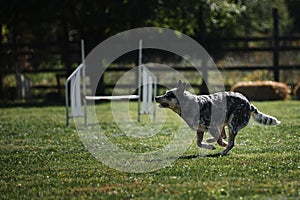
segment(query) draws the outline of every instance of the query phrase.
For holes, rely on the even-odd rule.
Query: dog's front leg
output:
[[[197,145],[202,148],[213,150],[216,149],[214,145],[208,144],[203,143],[202,140],[203,142],[203,138],[204,132],[202,131],[197,131]]]
[[[204,132],[203,131],[197,131],[197,144],[200,148],[202,145],[203,138]]]

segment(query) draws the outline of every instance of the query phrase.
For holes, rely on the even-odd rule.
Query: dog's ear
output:
[[[186,83],[180,81],[181,83],[178,87],[178,89],[177,89],[179,93],[183,93],[186,88]]]
[[[177,86],[178,89],[182,83],[181,79],[180,81],[179,79]]]

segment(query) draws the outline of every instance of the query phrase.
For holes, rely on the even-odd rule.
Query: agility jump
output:
[[[70,118],[84,118],[84,124],[87,125],[87,101],[106,100],[138,100],[138,112],[137,114],[138,118],[138,122],[140,122],[140,114],[153,114],[153,120],[155,120],[156,114],[156,107],[152,108],[152,102],[155,102],[155,98],[157,91],[157,79],[155,75],[148,70],[146,66],[142,64],[142,40],[139,41],[139,55],[138,78],[138,95],[129,95],[107,96],[87,96],[86,93],[85,53],[84,50],[84,42],[85,41],[81,40],[81,50],[82,62],[75,70],[67,79],[65,83],[66,111],[66,124],[68,127]],[[71,115],[69,109],[69,108],[71,106]],[[69,105],[70,101],[71,105]]]

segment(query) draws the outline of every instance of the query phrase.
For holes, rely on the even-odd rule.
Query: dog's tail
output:
[[[255,121],[261,124],[272,126],[277,125],[279,125],[281,122],[274,117],[267,115],[261,112],[253,105],[251,105],[251,109],[250,111],[252,116]]]

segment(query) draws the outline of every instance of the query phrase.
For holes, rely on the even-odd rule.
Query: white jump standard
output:
[[[138,78],[138,95],[129,95],[107,96],[86,96],[86,85],[85,62],[84,43],[82,39],[81,46],[82,62],[75,70],[67,79],[65,84],[66,110],[66,124],[68,127],[70,118],[84,117],[84,124],[87,125],[87,101],[104,100],[138,100],[138,122],[140,122],[140,114],[153,114],[153,120],[155,120],[156,114],[156,106],[152,111],[152,103],[155,102],[155,98],[157,91],[157,79],[155,75],[148,70],[146,66],[142,64],[142,40],[139,41],[139,55]],[[69,100],[71,103],[71,108],[72,112],[70,116],[69,111]],[[141,107],[141,99],[142,101],[142,112],[140,111]],[[70,87],[70,99],[69,96],[69,85]]]

